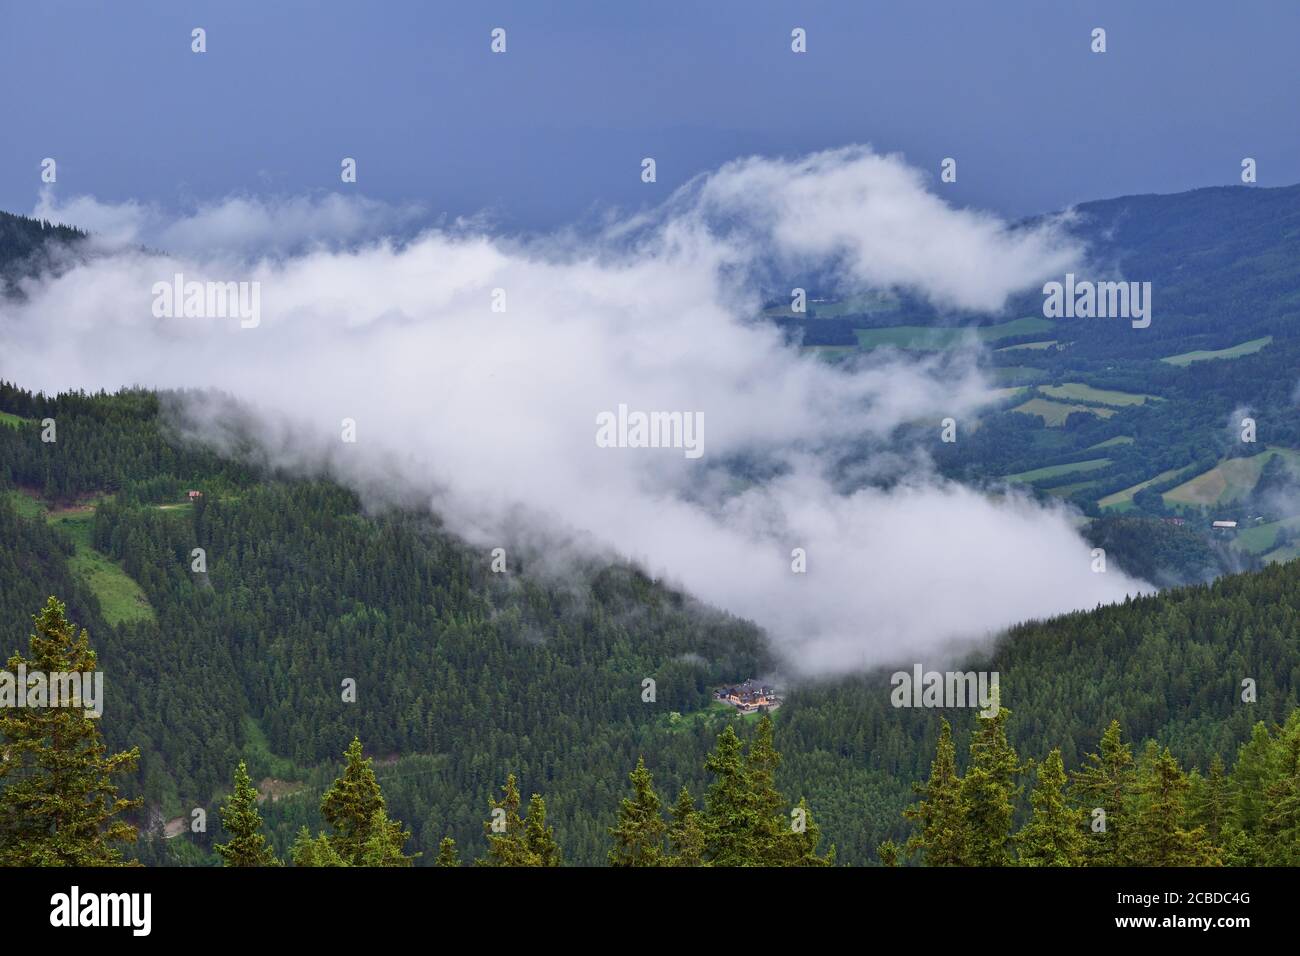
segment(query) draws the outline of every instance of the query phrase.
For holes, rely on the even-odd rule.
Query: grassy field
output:
[[[1300,454],[1286,449],[1269,448],[1259,454],[1246,458],[1227,459],[1214,467],[1165,493],[1163,499],[1169,505],[1207,506],[1230,503],[1246,495],[1255,487],[1263,467],[1270,459],[1278,455],[1285,455],[1293,465],[1300,464]]]
[[[1278,521],[1256,525],[1238,533],[1234,541],[1237,546],[1253,554],[1261,555],[1274,550],[1278,532],[1283,529],[1294,531],[1300,530],[1300,515]]]
[[[1064,498],[1069,497],[1077,492],[1089,489],[1098,485],[1097,480],[1091,480],[1054,487],[1047,489],[1047,493],[1054,496]]]
[[[966,340],[972,334],[982,341],[990,342],[1014,336],[1047,331],[1052,328],[1052,323],[1046,319],[1035,317],[1026,317],[991,326],[950,328],[915,326],[896,326],[874,329],[855,329],[860,347],[866,349],[888,346],[911,349],[925,349],[934,350],[952,347]]]
[[[1070,414],[1076,412],[1083,412],[1107,418],[1115,414],[1114,410],[1110,409],[1060,403],[1046,399],[1036,397],[1016,407],[1012,411],[1040,417],[1049,428],[1062,426]]]
[[[6,412],[0,411],[0,424],[7,425],[11,427],[17,428],[27,420]]]
[[[1134,495],[1147,487],[1173,479],[1184,469],[1174,468],[1127,488],[1101,498],[1098,503],[1100,508],[1124,511],[1131,508]]]
[[[1258,352],[1272,342],[1272,336],[1267,336],[1262,338],[1251,340],[1229,348],[1218,350],[1200,350],[1183,353],[1161,359],[1162,362],[1178,366],[1185,366],[1197,361],[1217,359],[1230,359]]]
[[[90,544],[95,513],[92,506],[50,513],[49,522],[65,531],[76,545],[76,551],[69,561],[69,567],[73,574],[85,580],[99,600],[105,618],[111,625],[133,620],[155,620],[154,611],[139,586],[120,565],[94,549]]]
[[[1086,461],[1043,467],[1007,476],[1007,480],[1018,482],[1030,482],[1058,477],[1075,473],[1094,471],[1109,466],[1113,461],[1108,458],[1101,458]]]
[[[1037,342],[1033,342],[1003,347],[995,351],[1003,352],[1021,350],[1044,350],[1055,347],[1059,341],[1054,339]]]
[[[1133,443],[1135,439],[1131,436],[1121,435],[1108,439],[1104,441],[1088,447],[1086,450],[1102,449],[1122,445]]]
[[[8,496],[19,515],[25,518],[39,517],[44,511],[43,505],[33,496],[20,491],[10,491]]]
[[[1269,552],[1262,556],[1263,560],[1268,563],[1282,563],[1293,560],[1300,557],[1300,544],[1291,544]]]
[[[1083,383],[1065,383],[1059,386],[1041,386],[1040,391],[1049,397],[1069,401],[1087,401],[1120,407],[1143,404],[1149,401],[1159,401],[1159,398],[1155,396],[1094,388]]]

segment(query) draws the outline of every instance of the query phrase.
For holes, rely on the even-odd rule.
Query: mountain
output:
[[[281,857],[301,827],[321,828],[319,800],[354,734],[374,756],[390,812],[413,832],[410,847],[432,863],[444,834],[466,849],[480,847],[490,799],[510,772],[526,792],[542,792],[567,862],[603,863],[628,772],[642,756],[662,793],[707,789],[704,759],[727,725],[750,738],[755,722],[712,700],[716,686],[773,673],[777,664],[756,627],[698,603],[633,566],[593,562],[573,579],[555,581],[526,557],[504,573],[419,508],[368,512],[355,495],[324,478],[284,475],[188,445],[177,436],[170,396],[132,389],[113,395],[41,395],[0,384],[0,641],[8,651],[24,644],[31,616],[55,593],[90,631],[108,680],[103,730],[111,748],[141,747],[140,768],[126,790],[145,799],[143,820],[156,834],[136,851],[148,862],[207,862],[223,835],[215,812],[241,759],[264,795],[266,826]],[[1282,723],[1298,704],[1300,565],[1285,561],[1290,451],[1300,448],[1295,414],[1294,214],[1300,190],[1203,190],[1172,197],[1133,197],[1080,206],[1077,228],[1130,279],[1153,282],[1155,314],[1148,330],[1106,320],[1006,326],[1040,310],[975,319],[993,329],[988,371],[1020,391],[991,408],[964,440],[946,448],[904,429],[899,443],[927,441],[946,475],[992,487],[1010,479],[1035,495],[1073,500],[1095,518],[1086,533],[1133,572],[1189,585],[1114,606],[1016,626],[962,668],[998,672],[1010,738],[1022,756],[1040,759],[1059,746],[1066,768],[1076,769],[1115,719],[1134,740],[1154,739],[1203,772],[1217,755],[1229,763],[1258,722]],[[894,706],[890,670],[782,689],[785,702],[774,714],[781,791],[806,800],[841,863],[874,863],[877,844],[907,835],[901,812],[931,764],[940,728],[935,712]],[[80,241],[19,217],[1,218],[8,269],[29,272],[55,241]],[[850,302],[839,309],[866,351],[910,325],[906,300],[884,300],[856,319]],[[1212,513],[1279,528],[1265,543],[1210,531]],[[210,830],[162,840],[163,825],[206,807]],[[929,316],[929,337],[905,340],[904,347],[947,348],[951,317]],[[1258,419],[1257,446],[1244,449],[1227,425],[1241,407]],[[1184,353],[1236,348],[1254,338],[1270,341],[1237,354],[1170,362]],[[947,710],[963,753],[975,715]],[[58,420],[58,444],[40,441],[43,418]],[[1241,699],[1245,680],[1257,688],[1254,702]]]

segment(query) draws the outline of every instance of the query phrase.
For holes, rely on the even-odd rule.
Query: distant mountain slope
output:
[[[88,233],[76,228],[0,211],[0,294],[11,293],[18,278],[37,272],[48,263],[48,251],[51,243],[72,243],[87,239]]]
[[[1187,342],[1193,348],[1223,348],[1270,334],[1287,339],[1300,337],[1300,185],[1275,188],[1238,186],[1205,188],[1177,194],[1128,196],[1079,204],[1071,231],[1089,243],[1091,262],[1100,268],[1114,267],[1115,278],[1152,283],[1154,314],[1150,328],[1136,331],[1123,321],[1098,319],[1077,321],[1076,355],[1116,358],[1113,348],[1120,345],[1126,358],[1164,356],[1171,338]],[[1022,301],[1029,314],[1041,314],[1042,296],[1037,291]]]

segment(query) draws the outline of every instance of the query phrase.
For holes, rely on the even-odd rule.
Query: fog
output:
[[[925,444],[900,449],[889,437],[903,423],[923,423],[938,443],[941,419],[956,418],[959,442],[994,395],[974,361],[977,345],[923,361],[894,352],[841,368],[800,353],[757,316],[768,294],[787,299],[802,275],[834,276],[837,293],[898,289],[947,310],[997,311],[1009,296],[1083,264],[1086,255],[1053,220],[1027,230],[944,202],[926,177],[897,157],[855,146],[795,159],[748,158],[686,185],[660,205],[549,236],[510,237],[466,221],[410,233],[414,211],[342,196],[240,197],[180,212],[45,193],[39,214],[101,230],[94,256],[24,284],[25,300],[0,306],[0,377],[37,389],[146,387],[219,389],[249,411],[260,458],[279,465],[324,468],[375,504],[416,492],[476,549],[554,546],[550,573],[561,573],[572,549],[626,557],[678,587],[763,626],[793,674],[818,675],[935,657],[954,642],[982,640],[1017,621],[1121,599],[1146,587],[1114,568],[1098,575],[1068,513],[1011,494],[995,498],[936,477]],[[700,416],[703,455],[691,459],[679,448],[597,447],[596,417],[619,406]],[[187,280],[260,283],[260,315],[254,328],[228,316],[155,316],[155,283]],[[225,441],[226,399],[190,394],[182,411],[204,441]],[[806,574],[791,570],[796,547],[806,553]],[[355,421],[355,442],[342,441],[343,419]]]

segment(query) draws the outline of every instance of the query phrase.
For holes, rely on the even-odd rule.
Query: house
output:
[[[780,706],[782,700],[772,688],[752,679],[748,679],[740,684],[721,688],[715,692],[715,699],[733,706],[742,714],[751,713],[761,708],[774,709]]]
[[[1180,517],[1166,517],[1161,520],[1170,525],[1181,527],[1185,524],[1185,519]]]
[[[187,494],[190,501],[194,501],[199,498],[203,496],[203,492],[196,490],[189,490]]]
[[[1213,529],[1227,531],[1236,529],[1238,525],[1238,521],[1224,520],[1217,520],[1212,523]]]

